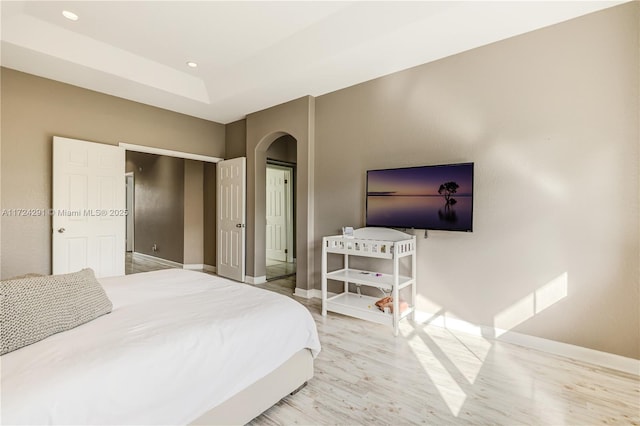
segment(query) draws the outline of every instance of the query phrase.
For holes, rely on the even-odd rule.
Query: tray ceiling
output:
[[[1,64],[6,67],[166,109],[222,123],[234,121],[250,113],[306,95],[316,96],[606,8],[624,2],[604,1],[498,1],[327,2],[319,1],[296,2],[140,1],[1,1]],[[65,10],[78,14],[79,19],[73,22],[61,14]],[[197,69],[186,66],[189,61],[198,63]]]

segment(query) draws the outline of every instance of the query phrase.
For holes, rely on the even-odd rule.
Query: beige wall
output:
[[[315,238],[338,233],[342,225],[363,226],[366,169],[475,161],[474,233],[430,232],[428,240],[418,236],[418,308],[428,312],[603,351],[640,359],[639,234],[639,81],[640,75],[638,2],[614,8],[322,96],[316,99]],[[316,261],[319,265],[320,251],[316,243]],[[316,272],[315,285],[319,289],[320,277]]]
[[[1,83],[1,185],[1,208],[49,208],[51,204],[51,144],[54,135],[110,144],[125,142],[219,157],[225,157],[225,129],[224,125],[176,113],[7,69],[2,68]],[[2,217],[1,276],[6,277],[30,272],[51,273],[51,219],[47,217]]]
[[[253,277],[262,277],[266,276],[265,257],[265,223],[266,151],[273,141],[285,134],[291,135],[296,141],[297,158],[296,193],[296,287],[303,289],[312,288],[314,267],[313,248],[313,201],[313,171],[315,99],[311,97],[304,97],[296,100],[248,115],[246,127],[247,183],[247,275]]]
[[[1,103],[2,95],[1,91],[2,83],[2,76],[3,74],[0,67],[0,208],[4,208],[2,201],[2,175],[1,171],[2,159],[2,134],[1,130],[2,126],[2,101]],[[0,278],[3,278],[2,269],[3,259],[1,246],[2,236],[2,221],[0,218]]]

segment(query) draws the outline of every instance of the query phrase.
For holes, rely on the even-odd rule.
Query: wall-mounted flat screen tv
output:
[[[474,164],[470,163],[454,164],[375,170],[367,170],[366,226],[378,227],[407,228],[471,232],[473,227],[473,198]]]

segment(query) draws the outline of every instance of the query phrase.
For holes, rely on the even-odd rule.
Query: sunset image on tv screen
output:
[[[377,170],[367,171],[367,226],[463,231],[472,231],[473,201],[473,163]]]

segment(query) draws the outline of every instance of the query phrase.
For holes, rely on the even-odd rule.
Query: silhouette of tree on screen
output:
[[[459,186],[456,182],[450,181],[451,182],[446,182],[440,185],[438,192],[439,194],[444,196],[447,206],[455,204],[456,200],[450,197],[456,193]]]

